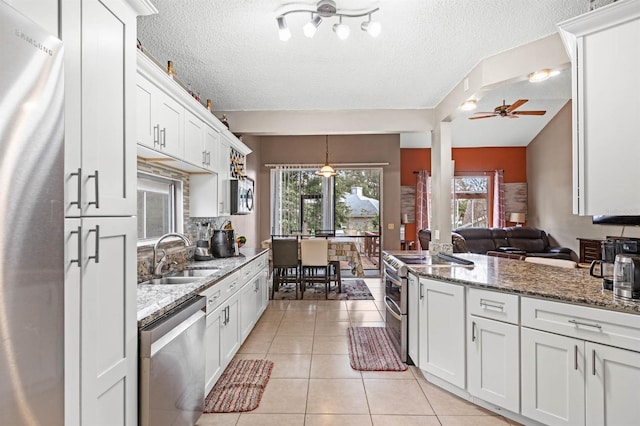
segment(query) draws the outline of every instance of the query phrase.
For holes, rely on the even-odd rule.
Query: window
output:
[[[489,227],[489,181],[488,177],[482,176],[456,176],[452,182],[452,225],[453,229],[464,227]]]
[[[178,223],[178,205],[177,200],[180,196],[182,182],[150,174],[138,173],[137,184],[137,192],[138,240],[145,240],[157,238],[166,233],[178,231],[176,224]]]

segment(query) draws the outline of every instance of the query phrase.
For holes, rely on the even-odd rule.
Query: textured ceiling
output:
[[[279,40],[275,16],[286,4],[272,0],[152,0],[159,10],[159,15],[139,18],[139,38],[145,48],[162,62],[173,60],[179,78],[199,92],[203,99],[211,98],[216,110],[237,111],[288,110],[416,109],[435,107],[481,59],[557,32],[556,23],[586,12],[589,5],[588,0],[385,0],[374,1],[337,0],[338,8],[360,9],[370,5],[381,7],[374,17],[382,23],[382,34],[376,40],[359,30],[361,19],[345,20],[351,27],[351,37],[345,41],[339,40],[331,28],[336,19],[325,20],[312,40],[302,35],[302,25],[309,19],[309,15],[289,15],[287,20],[293,36],[287,43]],[[525,97],[519,88],[509,99]],[[537,108],[532,99],[525,107]],[[498,101],[489,99],[491,104],[501,103],[503,94]],[[534,118],[529,117],[517,120],[501,120],[516,122]],[[313,7],[315,2],[301,2]],[[500,121],[496,118],[479,121]]]

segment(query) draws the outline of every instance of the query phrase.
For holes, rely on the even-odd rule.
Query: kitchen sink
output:
[[[187,284],[193,282],[197,280],[197,278],[186,276],[168,276],[170,277],[165,277],[153,279],[140,284],[156,285]]]
[[[180,275],[184,277],[206,277],[217,273],[222,270],[219,268],[208,268],[204,269],[187,269],[175,275]]]

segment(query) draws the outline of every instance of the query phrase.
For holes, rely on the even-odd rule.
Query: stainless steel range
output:
[[[427,251],[385,251],[383,255],[383,266],[385,289],[385,326],[394,345],[403,362],[408,362],[408,316],[416,313],[409,312],[408,289],[408,265],[418,265],[426,267],[435,267],[472,266],[473,262],[450,255],[441,254],[432,255]]]

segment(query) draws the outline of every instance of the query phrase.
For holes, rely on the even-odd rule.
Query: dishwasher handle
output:
[[[140,330],[140,358],[149,358],[158,350],[165,346],[173,340],[182,332],[205,315],[204,310],[206,303],[206,298],[198,296],[193,301],[159,322],[153,323],[146,327]]]

